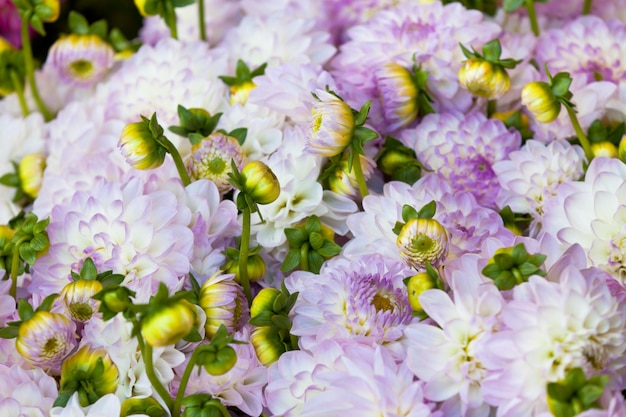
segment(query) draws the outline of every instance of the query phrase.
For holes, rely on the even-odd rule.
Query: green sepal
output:
[[[246,128],[237,128],[228,133],[228,136],[230,136],[234,138],[238,141],[239,145],[243,145],[247,136],[248,129]]]
[[[362,144],[375,139],[379,136],[376,132],[368,128],[362,127],[364,126],[360,126],[355,128],[354,133],[354,139],[358,140]],[[358,153],[362,154],[364,153],[362,150]]]
[[[184,340],[188,342],[199,342],[203,340],[203,338],[199,332],[196,328],[192,326],[190,331],[187,335],[183,337],[183,341]]]
[[[318,252],[314,251],[310,251],[308,254],[308,258],[309,268],[310,272],[312,272],[318,275],[324,262],[324,259]]]
[[[273,312],[268,310],[264,310],[255,316],[250,319],[249,322],[252,325],[258,327],[271,326],[272,324],[272,320]]]
[[[68,25],[71,32],[77,34],[89,34],[89,24],[86,18],[81,14],[77,12],[72,10],[68,16]]]
[[[500,43],[498,39],[495,39],[490,41],[483,46],[482,52],[485,59],[490,62],[495,62],[499,61],[501,56],[502,50]]]
[[[35,14],[30,18],[30,23],[32,27],[36,32],[42,36],[46,36],[46,32],[44,28],[42,19],[36,14]]]
[[[18,188],[20,185],[19,175],[18,175],[14,173],[7,173],[0,177],[0,184],[4,185],[5,186],[14,188]]]
[[[569,90],[572,80],[569,73],[565,72],[561,72],[557,74],[552,78],[551,87],[552,91],[556,97],[564,97],[568,100],[567,94]]]
[[[525,0],[504,0],[503,3],[503,7],[505,12],[510,13],[516,10],[524,5]]]
[[[17,308],[18,314],[21,320],[25,321],[29,319],[34,315],[35,311],[31,305],[25,300],[23,299],[19,299],[17,304]]]
[[[418,211],[413,207],[409,205],[406,204],[402,206],[402,218],[405,223],[412,219],[420,217]]]
[[[281,272],[287,272],[292,270],[296,268],[300,265],[300,250],[296,248],[289,250],[283,261],[280,268]]]
[[[5,339],[13,339],[17,337],[19,332],[19,325],[14,325],[11,323],[8,323],[8,326],[1,329],[0,330],[0,338]],[[13,322],[13,323],[17,323],[19,324],[21,322]]]
[[[65,391],[61,391],[56,399],[53,404],[53,407],[66,407],[67,404],[72,395],[74,394],[75,390],[69,390]]]
[[[41,303],[35,311],[35,312],[46,311],[50,311],[52,307],[54,302],[58,296],[59,295],[55,293],[49,295],[43,299]]]
[[[356,127],[357,126],[361,126],[366,122],[369,112],[371,105],[371,101],[368,100],[356,113],[354,118]]]
[[[174,7],[178,8],[183,7],[185,7],[195,3],[195,0],[173,0]]]
[[[423,219],[432,219],[436,212],[436,201],[432,200],[421,208],[417,214],[418,216],[416,217]]]
[[[335,243],[327,240],[325,240],[323,244],[320,248],[316,250],[322,257],[326,258],[330,258],[335,256],[341,253],[342,249],[342,247]]]

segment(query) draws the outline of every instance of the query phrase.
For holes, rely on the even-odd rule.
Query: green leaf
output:
[[[296,268],[300,265],[300,252],[299,248],[294,248],[289,251],[286,256],[280,268],[281,272],[287,272],[292,270]]]
[[[304,229],[307,234],[310,234],[314,232],[321,232],[321,223],[318,216],[314,215],[311,215],[307,220],[305,224]]]
[[[47,218],[39,221],[34,224],[32,229],[33,233],[34,234],[38,234],[42,232],[46,229],[50,222],[50,218],[49,217]]]
[[[44,299],[35,311],[50,311],[52,307],[54,302],[58,296],[58,294],[54,293],[55,294],[51,294],[44,298]]]
[[[574,390],[568,384],[559,382],[553,383],[547,383],[547,393],[549,397],[558,401],[568,403],[574,394]],[[583,377],[584,380],[584,374]]]
[[[501,271],[502,271],[498,265],[494,263],[489,263],[491,264],[487,264],[482,270],[481,273],[485,276],[489,278],[494,280],[500,275]]]
[[[34,265],[34,264],[36,260],[36,251],[32,249],[28,243],[24,241],[19,247],[19,254],[22,260],[23,260],[30,265]]]
[[[459,47],[460,46],[465,57],[469,59],[472,58],[476,57],[476,54],[465,47],[463,44],[459,43]]]
[[[270,326],[272,325],[272,318],[273,312],[268,310],[264,310],[255,316],[250,319],[249,322],[252,325],[257,327]]]
[[[20,186],[20,182],[19,177],[17,174],[13,173],[7,173],[0,177],[0,184],[4,185],[8,187],[16,188]]]
[[[284,232],[291,248],[299,248],[304,243],[308,241],[308,237],[305,231],[299,228],[285,228]]]
[[[515,287],[517,282],[513,274],[508,271],[503,271],[499,275],[494,281],[498,289],[503,290],[509,290]]]
[[[602,123],[599,119],[596,119],[591,125],[588,130],[588,139],[592,142],[602,142],[607,140],[608,134],[608,130]]]
[[[570,370],[566,374],[564,382],[571,390],[575,391],[581,388],[586,384],[586,378],[584,372],[581,368],[577,367]]]
[[[367,101],[360,109],[355,116],[355,125],[357,126],[361,126],[366,122],[371,105],[371,101]]]
[[[251,80],[251,75],[249,67],[247,66],[243,60],[239,59],[236,65],[236,69],[235,73],[238,80],[239,81]]]
[[[511,256],[512,260],[515,265],[520,265],[526,261],[528,256],[525,246],[523,243],[519,243],[512,248],[510,256]],[[503,268],[506,269],[510,269],[508,268]]]
[[[320,233],[316,232],[312,232],[309,236],[309,243],[312,248],[317,251],[318,250],[322,247],[325,241],[325,240]]]
[[[247,136],[247,128],[237,128],[229,132],[228,136],[230,136],[236,139],[240,145],[243,145]]]
[[[324,262],[324,258],[318,253],[314,251],[310,251],[308,255],[309,266],[309,270],[314,273],[317,274],[319,273]]]
[[[482,51],[485,59],[490,62],[495,63],[499,61],[502,51],[500,43],[498,39],[495,39],[485,44]]]
[[[223,81],[226,85],[230,86],[234,86],[238,84],[238,80],[236,77],[228,76],[218,76],[219,79]]]
[[[354,134],[354,138],[360,142],[361,144],[375,139],[380,135],[374,131],[368,128],[361,126],[355,128]],[[363,154],[363,152],[359,153]]]
[[[12,339],[17,337],[18,335],[19,330],[19,326],[14,326],[10,325],[6,327],[1,329],[0,330],[0,338],[7,339]]]
[[[525,0],[504,0],[503,5],[504,11],[508,13],[510,13],[516,10],[522,6],[524,4]]]
[[[405,224],[406,223],[396,222],[392,230],[394,234],[399,235],[401,231]]]
[[[95,22],[90,26],[89,31],[92,34],[96,35],[102,39],[106,41],[107,40],[108,26],[106,20],[102,19]]]
[[[198,330],[194,327],[192,327],[190,331],[187,335],[183,337],[183,340],[190,342],[199,342],[203,340],[203,339]]]
[[[530,255],[527,259],[527,261],[539,267],[539,266],[543,264],[547,256],[543,254],[532,254],[534,255]]]
[[[432,200],[421,208],[418,213],[418,218],[425,219],[432,219],[436,212],[436,201]]]
[[[527,261],[518,266],[518,269],[521,274],[525,277],[527,277],[536,273],[539,268],[535,265]]]
[[[277,314],[273,315],[271,319],[272,323],[272,325],[279,329],[291,330],[292,323],[290,319],[286,316],[282,315],[275,315]]]
[[[409,205],[405,204],[402,208],[402,218],[405,223],[412,219],[417,218],[419,218],[419,214],[415,208]]]
[[[47,35],[46,34],[41,18],[37,15],[33,15],[31,19],[30,18],[30,23],[33,29],[38,33],[43,36]]]
[[[565,97],[569,91],[569,88],[572,82],[572,78],[569,75],[569,73],[562,72],[557,74],[553,77],[552,84],[552,91],[556,97]]]
[[[513,259],[511,255],[507,253],[499,253],[495,255],[494,255],[493,259],[495,264],[496,264],[501,271],[508,270],[509,270],[515,266],[516,264]]]
[[[192,133],[188,133],[187,136],[192,146],[200,143],[204,140],[205,136],[201,134],[193,132]]]
[[[34,310],[30,304],[25,300],[24,299],[20,299],[17,304],[18,315],[22,321],[25,321],[31,318],[34,314]]]
[[[333,257],[337,255],[342,252],[342,247],[333,242],[326,240],[325,239],[324,243],[317,251],[320,255],[326,259],[332,258]]]
[[[42,2],[42,3],[37,4],[34,9],[35,16],[39,18],[41,18],[41,20],[46,21],[53,17],[54,13],[53,9],[48,5]]]
[[[47,234],[43,233],[38,233],[40,234],[36,234],[30,242],[30,245],[31,249],[37,252],[41,251],[45,249],[49,246],[49,240]]]
[[[195,3],[195,0],[173,0],[174,7],[178,8],[181,7],[185,7]]]
[[[251,72],[251,77],[253,78],[257,76],[264,75],[266,67],[267,67],[267,63],[264,63]]]
[[[74,394],[75,390],[71,390],[73,391],[61,391],[56,399],[53,404],[53,407],[66,407],[67,404],[72,395]]]

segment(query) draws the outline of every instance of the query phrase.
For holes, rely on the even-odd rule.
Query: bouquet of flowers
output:
[[[204,416],[347,417],[626,416],[626,163],[626,0],[506,0],[502,1],[347,0],[134,0],[144,20],[136,38],[128,39],[110,22],[85,17],[58,0],[0,0],[0,95],[0,416]],[[54,40],[40,66],[31,45],[58,18],[67,19],[67,31]]]

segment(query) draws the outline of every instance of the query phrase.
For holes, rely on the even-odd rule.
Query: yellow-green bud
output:
[[[163,164],[165,157],[166,151],[155,139],[147,124],[143,122],[137,122],[126,125],[122,131],[118,146],[122,154],[126,160],[134,169],[145,170],[157,168]]]
[[[127,398],[121,405],[120,417],[126,417],[134,415],[161,416],[165,416],[166,413],[156,399],[152,397],[138,398]]]
[[[114,290],[108,291],[104,294],[102,301],[106,307],[110,310],[115,313],[119,313],[124,311],[132,303],[129,297],[129,291],[125,288],[121,287]]]
[[[58,0],[42,0],[42,4],[49,7],[50,8],[52,13],[49,17],[41,19],[43,20],[41,21],[48,23],[56,21],[59,17],[60,13],[60,1]]]
[[[282,342],[279,334],[276,329],[271,326],[264,326],[262,327],[257,327],[251,332],[250,340],[255,350],[257,357],[262,365],[268,366],[275,362],[286,350],[285,346]]]
[[[42,310],[34,313],[35,314],[20,324],[16,341],[16,351],[30,363],[36,366],[46,368],[57,368],[66,356],[75,348],[76,344],[75,324],[69,320],[63,315]]]
[[[458,78],[461,85],[474,95],[491,100],[500,98],[509,91],[511,82],[507,70],[501,66],[480,58],[470,58],[464,62],[458,74]]]
[[[119,373],[117,368],[104,349],[94,349],[88,345],[84,345],[73,355],[64,361],[61,370],[61,390],[68,385],[73,385],[78,382],[77,389],[79,401],[81,406],[85,407],[96,402],[101,397],[115,392],[118,384]],[[101,359],[103,367],[102,372],[96,372],[97,364]],[[77,377],[80,381],[76,381]]]
[[[43,172],[46,166],[46,159],[43,153],[33,153],[23,157],[18,166],[18,174],[22,190],[28,195],[33,198],[36,198],[41,187],[43,176]]]
[[[134,0],[134,2],[140,14],[144,17],[150,16],[146,13],[146,12],[145,8],[146,4],[149,0]]]
[[[261,161],[251,161],[242,169],[241,174],[244,190],[241,190],[246,193],[258,204],[269,204],[276,200],[280,193],[280,185],[278,179],[269,167]]]
[[[264,259],[258,254],[254,254],[256,255],[249,256],[247,260],[247,264],[248,278],[251,282],[255,282],[261,280],[264,276],[266,272],[266,267]],[[238,260],[231,260],[226,267],[225,273],[231,274],[235,274],[235,281],[240,283],[239,268],[239,264]]]
[[[0,37],[0,53],[1,53],[8,50],[15,50],[14,46],[5,38],[1,36]]]
[[[536,120],[542,123],[549,123],[555,120],[558,116],[561,109],[561,105],[552,91],[550,85],[544,82],[537,81],[527,84],[523,89],[521,95],[522,104],[532,113]]]
[[[418,270],[425,268],[427,262],[436,267],[447,256],[449,245],[449,238],[446,230],[436,219],[420,218],[412,218],[403,226],[397,238],[396,243],[399,249],[402,259],[410,266]]]
[[[280,293],[278,289],[272,287],[268,287],[260,290],[255,297],[252,302],[250,309],[250,316],[254,317],[264,311],[272,311],[273,303]]]
[[[210,375],[217,376],[222,375],[231,370],[237,361],[237,355],[235,350],[230,346],[225,346],[220,348],[217,352],[211,352],[205,353],[204,360],[202,364],[205,369]]]
[[[187,300],[181,299],[147,314],[144,318],[141,324],[141,333],[147,343],[154,347],[163,347],[173,345],[189,333],[195,324],[197,316],[195,307]]]
[[[601,142],[595,142],[591,143],[591,150],[594,157],[598,157],[602,156],[612,158],[618,157],[618,150],[616,146],[612,143],[608,141],[603,141]]]
[[[336,166],[332,173],[328,177],[328,185],[330,190],[340,195],[350,197],[356,197],[360,195],[356,173],[355,169],[348,170],[349,164],[347,159],[343,158]],[[359,155],[359,160],[365,180],[369,179],[374,169],[375,163],[366,155]]]
[[[247,102],[249,95],[250,91],[251,91],[257,86],[251,81],[246,81],[242,84],[237,84],[230,87],[230,105],[239,104],[243,105]]]
[[[201,288],[199,298],[199,304],[206,314],[205,330],[207,338],[212,338],[223,324],[230,334],[238,330],[242,324],[242,320],[247,318],[248,310],[248,306],[241,286],[234,281],[234,277],[230,274],[225,274],[218,272],[206,281]]]
[[[100,302],[92,297],[103,289],[102,283],[95,280],[78,280],[68,284],[61,290],[60,297],[65,310],[72,319],[82,322],[88,321],[99,308]]]
[[[625,163],[626,163],[626,135],[624,135],[621,140],[619,144],[618,151],[618,156],[621,161]]]
[[[407,283],[408,296],[409,302],[413,310],[419,312],[424,311],[419,301],[419,297],[424,291],[435,288],[437,287],[436,282],[428,273],[424,272],[415,275],[411,277]]]

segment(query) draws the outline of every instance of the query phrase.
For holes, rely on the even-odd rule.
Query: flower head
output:
[[[522,91],[522,104],[532,113],[536,120],[542,123],[549,123],[555,120],[559,115],[561,108],[561,104],[556,98],[549,84],[542,81],[535,81],[526,85]]]
[[[60,38],[51,46],[45,65],[56,72],[61,80],[66,83],[82,87],[88,87],[101,80],[113,66],[115,52],[112,46],[95,34],[70,34]]]
[[[500,66],[483,59],[477,58],[471,58],[465,61],[458,74],[459,83],[470,92],[475,95],[492,100],[497,99],[505,94],[509,91],[511,83],[510,77],[504,68]]]
[[[243,191],[250,196],[255,203],[265,205],[274,202],[278,197],[281,191],[278,179],[271,169],[264,163],[260,161],[252,161],[245,165],[241,172]]]
[[[398,236],[396,243],[400,251],[400,254],[405,263],[418,270],[423,270],[428,263],[436,267],[445,260],[448,252],[449,240],[448,233],[444,227],[436,219],[422,218],[412,218],[403,226]]]
[[[389,123],[388,130],[391,131],[407,126],[417,118],[419,111],[418,95],[419,91],[417,86],[409,69],[395,62],[389,62],[376,71],[376,79],[385,121]]]
[[[241,286],[235,282],[233,274],[224,274],[216,273],[203,284],[200,291],[199,305],[205,312],[207,317],[205,327],[207,337],[211,338],[217,331],[222,323],[230,333],[239,330],[243,324],[247,320],[248,312],[248,306]]]
[[[154,347],[162,347],[172,345],[176,343],[190,332],[196,321],[197,316],[195,307],[188,301],[183,299],[179,299],[162,306],[158,306],[144,317],[141,324],[141,331],[142,335],[148,344]]]
[[[150,124],[145,118],[140,122],[130,123],[123,128],[119,140],[118,146],[122,154],[126,160],[133,168],[143,170],[153,169],[162,165],[165,158],[166,152],[165,148],[156,141],[155,133],[151,128]]]
[[[352,139],[355,127],[355,119],[351,108],[347,103],[335,95],[327,91],[317,89],[315,93],[318,99],[313,105],[310,134],[307,141],[307,145],[306,149],[311,153],[316,155],[329,157],[337,155],[343,151],[350,143]]]
[[[37,197],[42,184],[43,174],[46,164],[46,156],[42,153],[39,152],[27,155],[21,160],[18,166],[18,173],[20,181],[20,185],[22,190],[31,197],[35,198]]]
[[[16,350],[30,363],[38,367],[55,369],[59,367],[65,358],[74,350],[76,343],[75,324],[69,320],[64,315],[45,311],[36,311],[34,315],[20,324],[16,344]]]
[[[92,297],[103,289],[102,282],[95,280],[82,280],[82,279],[67,284],[61,292],[60,296],[64,307],[69,316],[78,321],[84,322],[89,320],[98,309],[100,303]]]

